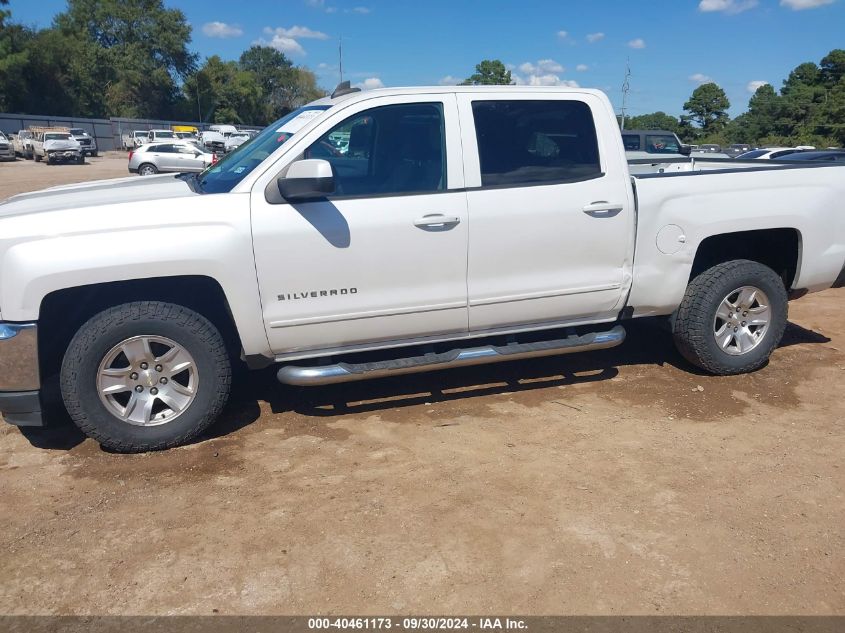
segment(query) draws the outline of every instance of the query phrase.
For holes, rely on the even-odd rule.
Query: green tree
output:
[[[689,113],[689,117],[698,127],[704,136],[718,134],[725,126],[729,120],[727,111],[730,107],[730,103],[723,89],[713,82],[700,85],[693,92],[689,100],[684,104],[683,109]]]
[[[835,49],[823,58],[820,63],[820,72],[823,85],[827,88],[832,88],[838,84],[845,75],[845,50],[841,49]]]
[[[659,110],[658,112],[634,116],[626,119],[625,126],[628,129],[659,130],[666,130],[678,133],[680,128],[680,123],[678,119]]]
[[[269,122],[315,99],[325,96],[325,92],[318,88],[314,74],[305,68],[293,66],[292,62],[281,52],[271,47],[263,46],[252,46],[240,56],[239,63],[241,69],[253,73],[257,81],[262,88],[265,96],[266,110],[262,122]]]
[[[217,123],[260,124],[266,122],[265,100],[263,90],[259,84],[254,73],[243,70],[237,62],[223,60],[217,55],[208,58],[205,63],[197,72],[186,79],[182,88],[187,98],[195,100],[199,105],[202,120]]]
[[[96,104],[100,99],[98,93],[104,94],[102,109],[113,115],[163,118],[173,114],[181,97],[178,84],[195,68],[196,56],[188,49],[191,29],[183,13],[177,9],[165,9],[162,0],[68,0],[67,11],[56,16],[53,24],[59,32],[77,44],[65,70],[76,79],[81,80],[78,99],[81,104]]]
[[[510,85],[514,83],[510,72],[500,60],[484,60],[475,66],[475,73],[461,83],[461,85]]]

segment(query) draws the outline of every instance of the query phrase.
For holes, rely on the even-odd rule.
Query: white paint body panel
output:
[[[630,305],[638,316],[671,314],[681,300],[698,246],[710,235],[768,228],[793,228],[800,233],[801,252],[795,286],[813,291],[830,287],[845,262],[845,168],[836,166],[759,170],[731,173],[683,173],[636,179],[634,191],[616,121],[606,96],[595,90],[491,86],[373,90],[324,101],[334,107],[311,120],[228,193],[203,195],[192,192],[184,181],[168,175],[77,184],[14,197],[0,204],[0,320],[37,321],[44,296],[54,291],[88,284],[179,275],[199,275],[217,280],[227,298],[246,353],[280,359],[305,358],[342,352],[616,320],[620,309]],[[312,142],[349,115],[378,105],[440,101],[446,122],[448,192],[290,204],[268,204],[263,193]],[[589,104],[597,127],[603,177],[578,183],[493,189],[482,189],[470,102],[474,99],[510,99],[579,99]],[[416,219],[436,212],[461,220],[448,230],[426,231],[414,225]],[[599,200],[619,204],[619,212],[603,218],[583,213],[583,207]],[[278,296],[306,291],[307,299],[278,300]],[[343,296],[318,293],[341,288],[357,290]]]

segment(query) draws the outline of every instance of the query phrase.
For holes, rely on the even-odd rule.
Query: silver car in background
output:
[[[206,151],[193,143],[177,142],[150,143],[130,151],[128,167],[130,173],[137,173],[143,176],[152,175],[162,172],[200,172],[217,161],[216,155]]]

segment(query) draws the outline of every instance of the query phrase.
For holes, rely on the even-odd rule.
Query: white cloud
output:
[[[796,11],[817,8],[821,6],[832,4],[835,0],[781,0],[780,5]]]
[[[252,42],[255,45],[270,46],[284,53],[292,55],[306,55],[305,50],[297,39],[314,39],[323,40],[328,39],[328,35],[322,32],[313,30],[306,27],[296,25],[288,29],[281,27],[272,28],[267,26],[263,29],[264,35],[271,36],[269,40],[260,38]]]
[[[566,39],[568,36],[568,32],[564,30],[561,30],[557,32],[557,37],[560,39]]]
[[[646,42],[641,38],[637,38],[628,42],[628,46],[633,49],[642,49],[646,48]]]
[[[589,43],[594,43],[603,39],[604,39],[605,35],[603,32],[599,32],[595,33],[587,34],[586,38]]]
[[[535,63],[529,62],[525,62],[521,64],[517,68],[511,65],[507,65],[508,69],[512,71],[512,78],[517,85],[540,86],[553,86],[580,87],[576,81],[562,79],[559,75],[565,71],[564,67],[553,59],[543,59]]]
[[[518,69],[521,73],[529,75],[538,74],[556,74],[565,72],[565,68],[560,64],[554,60],[550,59],[543,59],[534,64],[527,62],[521,64]]]
[[[758,0],[700,0],[698,8],[700,12],[723,12],[729,14],[736,14],[754,8],[759,4]]]
[[[463,81],[461,78],[458,78],[451,75],[448,75],[443,77],[438,81],[438,85],[446,86],[451,85],[457,85]]]
[[[383,88],[384,86],[383,82],[377,77],[369,77],[360,82],[353,85],[363,90],[368,90],[372,89]]]
[[[575,69],[575,70],[579,72],[583,72],[589,70],[589,69],[588,65],[584,64],[578,64]]]
[[[204,23],[201,29],[206,36],[214,38],[231,38],[243,35],[243,31],[240,26],[217,21]]]
[[[337,7],[327,6],[326,7],[325,0],[305,0],[305,4],[311,7],[325,12],[331,14],[337,12]]]
[[[277,35],[274,35],[270,41],[260,38],[253,41],[251,44],[261,46],[269,46],[287,54],[296,55],[306,55],[304,48],[295,39]]]
[[[370,8],[362,6],[358,6],[351,9],[345,10],[345,13],[354,13],[364,15],[371,13],[372,11]]]
[[[753,80],[748,82],[746,88],[748,92],[754,94],[761,87],[765,85],[769,85],[769,82],[761,80]]]
[[[693,82],[700,84],[709,83],[713,82],[713,79],[710,77],[701,73],[696,73],[689,76],[688,79]]]
[[[329,38],[327,34],[304,27],[295,25],[289,29],[281,27],[274,28],[266,27],[263,30],[264,34],[297,39],[314,39],[325,40]]]

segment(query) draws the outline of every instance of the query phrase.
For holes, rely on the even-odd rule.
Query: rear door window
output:
[[[556,100],[544,101],[524,100],[473,101],[472,106],[478,145],[482,186],[507,186],[577,181],[595,178],[601,175],[596,129],[589,106],[582,101]]]

